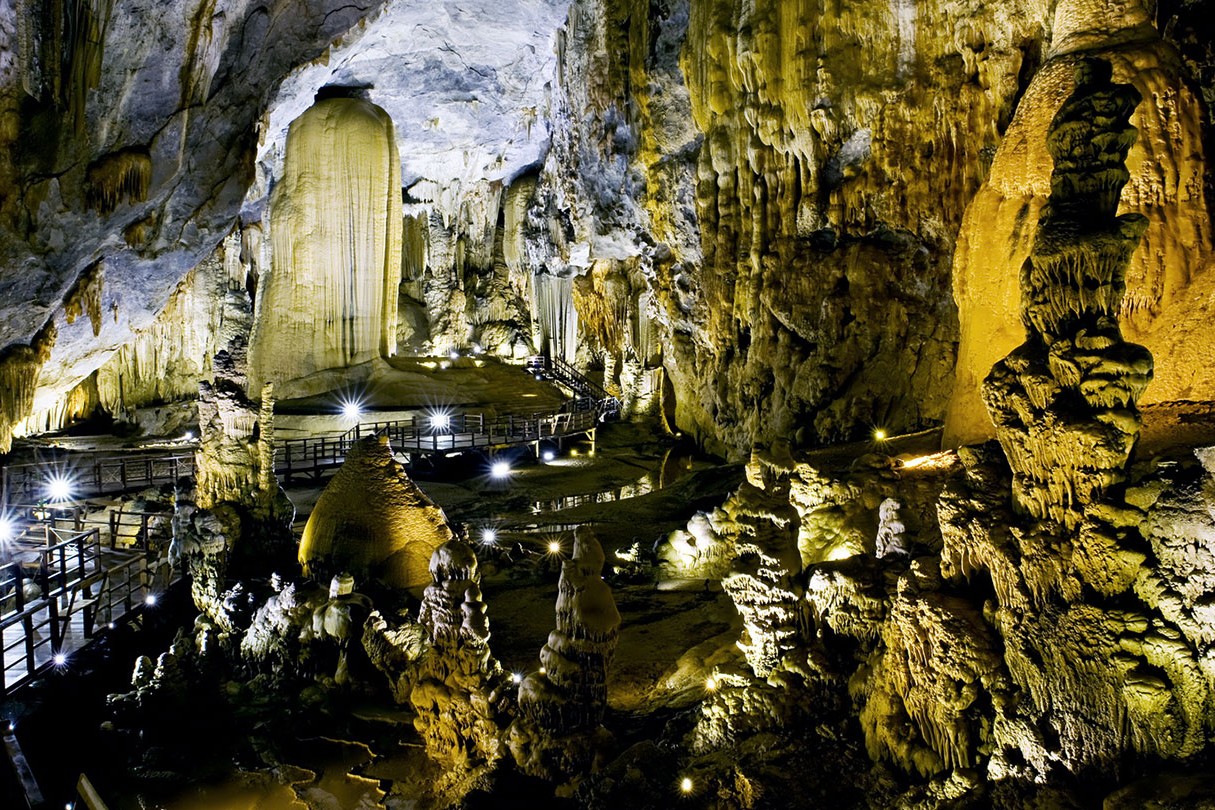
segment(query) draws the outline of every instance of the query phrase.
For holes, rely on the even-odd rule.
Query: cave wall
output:
[[[564,36],[554,117],[558,127],[541,189],[569,237],[555,247],[579,272],[607,275],[604,263],[629,281],[626,297],[648,304],[645,317],[656,325],[662,365],[674,392],[677,425],[717,452],[738,456],[755,443],[787,437],[805,445],[850,437],[878,426],[899,431],[941,420],[950,390],[957,326],[948,286],[952,246],[968,199],[976,191],[1045,37],[1050,13],[1045,4],[970,4],[963,10],[932,4],[711,3],[595,2],[575,3]],[[591,335],[625,334],[639,303],[596,308],[588,296],[580,313]],[[623,367],[632,347],[618,341],[602,349],[623,356],[605,366]]]
[[[4,397],[0,450],[6,450],[9,427],[32,412],[49,410],[164,308],[177,285],[229,233],[252,176],[260,121],[276,85],[294,66],[322,56],[333,42],[378,8],[378,2],[338,4],[322,0],[277,0],[267,3],[201,1],[164,4],[22,0],[5,4],[0,30],[0,307],[7,368],[23,367],[27,379],[38,381],[32,397]],[[65,305],[100,261],[106,280],[95,297],[102,319],[67,318]]]
[[[1195,340],[1210,304],[1188,281],[1201,276],[1209,240],[1210,173],[1201,155],[1212,128],[1198,101],[1213,77],[1199,4],[1044,2],[1022,4],[641,2],[588,0],[574,4],[560,42],[554,142],[541,180],[539,205],[555,262],[580,278],[579,312],[591,357],[626,391],[630,364],[661,366],[676,401],[676,424],[713,450],[738,458],[753,444],[783,439],[806,445],[935,425],[962,412],[984,422],[981,430],[951,431],[952,440],[991,437],[991,428],[978,403],[977,384],[995,359],[1021,339],[1016,314],[1017,282],[1050,169],[1040,130],[1069,91],[1057,61],[1031,86],[1047,57],[1116,45],[1121,77],[1134,69],[1149,101],[1137,115],[1148,136],[1135,150],[1125,206],[1148,213],[1155,223],[1132,268],[1128,308],[1148,315],[1130,335],[1168,358],[1149,400],[1210,395],[1188,378],[1206,344]],[[653,322],[661,355],[643,359],[627,338],[642,318]],[[1184,299],[1203,298],[1181,320],[1161,316],[1160,299]],[[953,375],[960,340],[959,389]],[[1000,295],[973,295],[986,284]],[[1027,98],[1037,112],[1018,112]],[[1178,42],[1183,57],[1157,31]]]

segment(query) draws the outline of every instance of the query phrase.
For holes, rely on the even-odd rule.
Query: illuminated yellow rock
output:
[[[1029,255],[1037,221],[1050,190],[1051,159],[1046,149],[1046,133],[1056,112],[1075,88],[1074,70],[1079,58],[1095,54],[1112,63],[1114,81],[1133,85],[1143,99],[1130,121],[1140,134],[1126,160],[1130,178],[1122,193],[1120,211],[1145,215],[1147,227],[1126,271],[1126,294],[1121,307],[1123,333],[1128,340],[1145,345],[1156,359],[1157,376],[1142,403],[1215,397],[1215,372],[1196,358],[1211,352],[1211,339],[1201,325],[1209,321],[1213,289],[1209,276],[1211,229],[1204,193],[1203,116],[1199,100],[1185,83],[1179,58],[1149,23],[1141,2],[1117,4],[1068,1],[1058,5],[1051,57],[1030,84],[999,147],[987,179],[967,209],[954,256],[953,281],[961,332],[955,385],[948,410],[944,442],[950,446],[987,439],[995,435],[980,400],[979,386],[994,362],[1022,341],[1022,326],[1018,315],[1021,267]]]
[[[1127,180],[1126,155],[1138,133],[1127,123],[1141,96],[1131,86],[1112,82],[1109,62],[1088,58],[1075,64],[1076,88],[1054,116],[1046,139],[1053,166],[1050,196],[1038,222],[1031,251],[1021,270],[1021,313],[1026,340],[995,365],[983,383],[982,395],[1013,473],[1013,505],[1039,521],[1055,521],[1071,531],[1079,526],[1085,506],[1098,501],[1105,490],[1124,479],[1128,460],[1139,434],[1140,420],[1136,402],[1153,375],[1152,356],[1141,346],[1122,340],[1119,318],[1124,296],[1127,263],[1149,221],[1134,212],[1115,217],[1120,193]]]
[[[282,176],[270,200],[272,267],[258,296],[251,355],[251,390],[259,390],[261,383],[291,381],[325,369],[346,367],[395,353],[402,232],[400,164],[392,121],[381,108],[357,98],[330,98],[318,101],[290,126]]]
[[[306,575],[322,579],[344,571],[353,574],[359,582],[374,578],[393,588],[421,588],[430,582],[429,561],[436,548],[455,538],[443,513],[407,476],[395,458],[385,438],[369,438],[354,444],[344,464],[321,495],[305,527],[299,550],[299,560]]]

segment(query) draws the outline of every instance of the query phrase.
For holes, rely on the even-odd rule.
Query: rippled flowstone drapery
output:
[[[283,174],[270,201],[272,267],[259,298],[252,343],[254,349],[251,385],[290,381],[323,370],[349,366],[396,353],[397,310],[401,265],[402,225],[399,159],[393,123],[384,111],[364,99],[339,97],[321,99],[290,126]]]

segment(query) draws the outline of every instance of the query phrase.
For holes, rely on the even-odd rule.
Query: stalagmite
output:
[[[1134,404],[1152,376],[1152,357],[1143,347],[1123,342],[1118,319],[1125,287],[1126,265],[1148,221],[1138,213],[1115,217],[1121,191],[1129,176],[1124,163],[1137,132],[1127,123],[1140,97],[1133,87],[1111,84],[1109,63],[1091,59],[1077,65],[1076,92],[1060,107],[1048,135],[1048,148],[1055,160],[1050,199],[1042,214],[1031,253],[1022,270],[1022,314],[1028,340],[994,367],[984,384],[983,395],[1014,474],[1013,499],[1020,510],[1040,520],[1054,521],[1071,530],[1080,524],[1083,508],[1124,477],[1125,467],[1139,434],[1139,414]]]
[[[381,108],[357,98],[320,99],[290,126],[284,162],[284,175],[275,188],[270,207],[273,270],[263,278],[252,340],[250,388],[257,391],[263,382],[286,383],[326,369],[347,367],[395,353],[402,225],[399,160],[392,122]]]
[[[527,674],[519,688],[519,718],[509,731],[510,750],[523,771],[554,780],[586,774],[609,736],[600,726],[607,703],[607,673],[615,648],[621,620],[609,587],[602,581],[603,549],[589,529],[582,527],[576,532],[572,557],[562,563],[556,608],[557,624],[540,654],[541,670]]]
[[[476,555],[466,543],[453,539],[436,548],[429,563],[431,582],[425,589],[417,620],[428,636],[430,648],[422,658],[409,699],[415,712],[414,726],[422,738],[428,757],[441,769],[429,789],[441,797],[462,796],[487,775],[502,754],[498,719],[507,678],[489,648],[490,630],[480,589]]]
[[[350,450],[343,465],[323,491],[305,526],[298,554],[305,575],[323,578],[343,572],[351,572],[359,579],[375,579],[390,587],[420,589],[430,581],[429,564],[434,550],[455,539],[443,512],[411,481],[393,455],[386,437],[370,437],[357,442]]]
[[[1094,56],[1110,61],[1115,82],[1132,85],[1142,98],[1129,120],[1139,134],[1125,157],[1129,175],[1122,190],[1119,211],[1146,216],[1143,234],[1125,266],[1125,289],[1117,308],[1126,339],[1143,344],[1156,358],[1157,378],[1145,394],[1144,403],[1209,398],[1215,390],[1215,376],[1197,359],[1212,351],[1208,335],[1212,231],[1207,197],[1202,190],[1210,168],[1204,156],[1203,108],[1174,49],[1149,22],[1154,5],[1140,0],[1114,3],[1067,0],[1057,3],[1049,57],[1031,80],[994,158],[988,178],[968,205],[954,256],[952,278],[960,325],[957,376],[946,417],[945,444],[982,441],[995,435],[981,401],[981,384],[993,364],[1022,341],[1019,271],[1033,249],[1035,226],[1052,191],[1047,133],[1058,110],[1076,87],[1075,68],[1085,57]]]

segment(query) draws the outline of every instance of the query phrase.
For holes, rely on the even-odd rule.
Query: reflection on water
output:
[[[330,810],[334,808],[353,810],[378,807],[386,794],[380,790],[378,781],[351,773],[369,764],[376,757],[369,747],[362,743],[321,738],[300,741],[286,757],[293,765],[280,766],[272,771],[236,772],[220,783],[154,799],[140,795],[137,806],[146,810],[293,810]]]
[[[685,448],[674,447],[667,450],[656,470],[647,473],[634,483],[595,492],[531,501],[531,514],[566,510],[589,504],[610,503],[642,496],[668,487],[693,472],[695,457]]]

